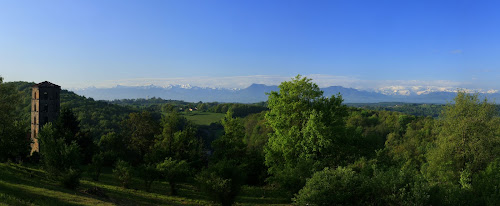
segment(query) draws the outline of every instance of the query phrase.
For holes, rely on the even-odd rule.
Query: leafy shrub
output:
[[[308,179],[304,188],[300,190],[293,200],[300,205],[359,205],[363,204],[365,194],[367,194],[366,188],[363,187],[363,180],[361,176],[357,174],[351,169],[340,167],[333,169],[326,168],[322,171],[317,172],[309,179]]]
[[[81,171],[79,170],[75,170],[71,168],[67,170],[67,172],[62,174],[60,178],[60,181],[64,187],[71,189],[75,189],[80,183]]]

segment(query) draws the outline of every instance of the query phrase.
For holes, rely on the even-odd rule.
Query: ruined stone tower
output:
[[[39,152],[39,144],[37,138],[40,130],[46,123],[54,121],[58,118],[60,110],[60,91],[62,89],[58,85],[45,81],[38,84],[32,86],[31,116],[31,138],[33,142],[31,145],[31,153],[35,152]]]

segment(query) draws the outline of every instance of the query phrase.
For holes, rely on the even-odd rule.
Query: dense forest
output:
[[[130,188],[133,179],[141,179],[145,192],[155,192],[152,185],[167,182],[170,196],[179,195],[179,184],[189,182],[216,204],[232,205],[247,185],[259,188],[276,188],[289,204],[306,205],[500,205],[500,120],[497,106],[475,94],[459,91],[454,101],[446,105],[392,103],[367,104],[343,104],[342,94],[327,97],[311,79],[298,76],[288,81],[282,82],[278,91],[269,92],[267,102],[254,104],[186,102],[155,98],[131,100],[99,101],[79,96],[69,91],[61,90],[61,112],[58,120],[44,126],[39,134],[40,154],[29,155],[30,96],[33,83],[17,82],[0,83],[0,161],[15,163],[41,169],[49,180],[59,183],[63,188],[78,189],[82,176],[89,175],[95,183],[101,180],[103,171],[110,169],[123,188]],[[188,118],[191,114],[225,113],[221,120],[205,125],[196,124]]]

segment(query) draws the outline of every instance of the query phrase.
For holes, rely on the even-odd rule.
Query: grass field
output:
[[[204,112],[194,111],[192,112],[184,113],[180,113],[182,114],[189,120],[196,124],[201,125],[209,125],[212,123],[214,123],[219,121],[226,115],[221,113]]]
[[[16,164],[0,163],[0,205],[216,205],[205,194],[200,191],[192,184],[180,184],[179,193],[176,197],[168,195],[169,187],[168,183],[164,182],[155,182],[152,187],[150,192],[145,191],[144,186],[140,180],[134,179],[130,189],[125,189],[119,186],[118,180],[113,176],[109,168],[104,170],[99,182],[93,181],[83,173],[83,177],[79,188],[75,190],[68,190],[47,179],[45,173],[41,170]],[[289,199],[284,197],[284,195],[275,189],[264,187],[244,187],[241,193],[237,198],[236,205],[289,205]],[[101,192],[91,192],[97,190]]]

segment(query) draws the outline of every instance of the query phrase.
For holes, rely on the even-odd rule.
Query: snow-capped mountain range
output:
[[[475,89],[470,89],[458,88],[448,87],[426,86],[385,86],[387,87],[383,87],[375,89],[372,91],[388,95],[401,95],[405,96],[416,95],[422,95],[429,94],[435,92],[449,92],[454,93],[460,90],[471,93],[478,92],[476,93],[481,93],[492,94],[500,92],[497,90],[489,89],[491,90]]]
[[[232,102],[249,103],[267,101],[267,92],[279,90],[277,86],[270,86],[262,84],[253,84],[246,88],[214,88],[193,86],[189,84],[169,85],[158,86],[152,84],[144,86],[127,86],[119,85],[109,88],[101,88],[91,87],[72,90],[77,94],[100,100],[147,98],[155,97],[164,99],[181,100],[189,102]],[[346,103],[366,103],[389,102],[428,103],[446,103],[452,100],[460,88],[423,86],[390,86],[375,88],[370,91],[365,90],[361,90],[339,86],[322,87],[325,96],[330,96],[340,93]],[[500,100],[500,93],[496,90],[482,90],[460,89],[467,92],[477,92],[491,100],[497,102]]]

